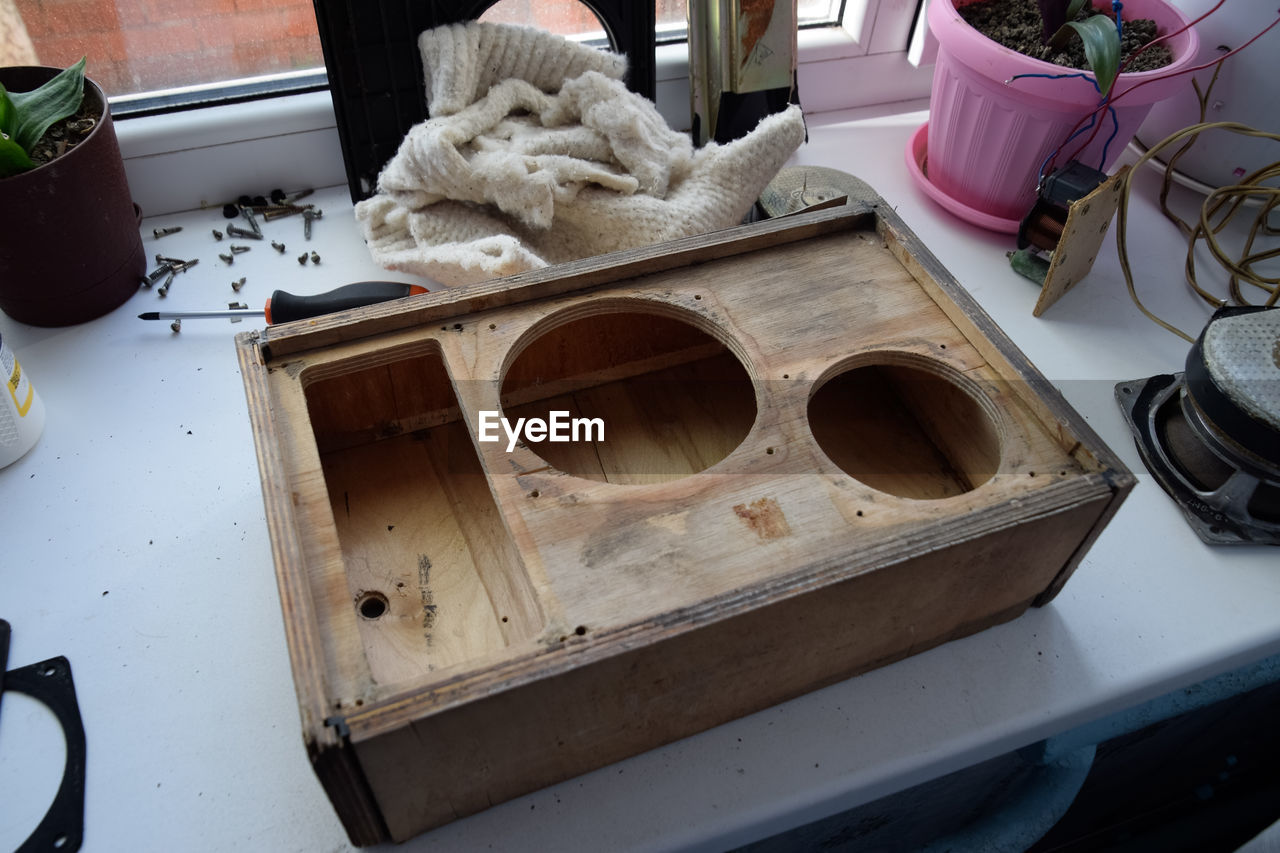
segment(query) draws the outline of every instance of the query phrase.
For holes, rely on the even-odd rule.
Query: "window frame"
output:
[[[146,215],[159,215],[222,203],[243,193],[245,184],[292,188],[335,186],[346,181],[331,98],[327,88],[312,78],[290,93],[265,97],[250,86],[233,100],[187,109],[157,107],[117,115],[116,105],[127,103],[131,96],[112,99],[113,115],[134,196]],[[928,96],[932,69],[909,62],[908,49],[923,0],[847,0],[840,25],[802,28],[798,34],[798,78],[801,104],[809,114],[918,99]],[[688,129],[691,123],[686,42],[658,44],[656,59],[656,101],[661,114],[675,129]],[[874,81],[869,87],[848,84],[862,79]]]

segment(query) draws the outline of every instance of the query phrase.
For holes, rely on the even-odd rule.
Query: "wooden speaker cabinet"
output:
[[[305,739],[317,773],[355,843],[402,838],[1000,622],[1055,596],[1134,482],[1133,477],[882,201],[875,199],[239,335],[236,343],[244,375]],[[514,443],[499,419],[525,427]]]

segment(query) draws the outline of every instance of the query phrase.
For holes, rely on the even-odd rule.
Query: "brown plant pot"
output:
[[[146,264],[139,227],[141,212],[131,200],[124,167],[106,99],[99,85],[85,78],[85,99],[101,109],[98,124],[85,140],[59,158],[30,171],[0,180],[0,310],[21,322],[41,326],[67,326],[94,319],[123,304],[137,289]],[[9,91],[31,91],[56,75],[61,69],[35,66],[0,67],[0,81]]]

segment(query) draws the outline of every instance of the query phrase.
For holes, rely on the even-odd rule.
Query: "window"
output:
[[[162,111],[176,107],[240,100],[257,96],[323,88],[326,83],[312,0],[170,0],[0,0],[0,5],[15,3],[33,44],[35,57],[19,61],[64,67],[88,55],[88,74],[106,90],[117,116]],[[602,35],[592,12],[576,0],[502,0],[487,11],[484,19],[529,24],[567,35]],[[659,43],[681,42],[685,37],[686,0],[656,0]],[[798,0],[798,14],[802,27],[837,25],[845,13],[842,0]],[[850,0],[850,6],[893,5],[897,0]]]
[[[32,42],[38,64],[65,67],[87,55],[87,72],[116,103],[122,96],[187,89],[193,100],[208,100],[201,92],[234,80],[233,89],[246,89],[245,78],[279,77],[276,90],[295,89],[299,71],[313,71],[308,85],[323,84],[321,48],[311,0],[173,0],[165,3],[149,0],[15,0]],[[264,89],[262,83],[248,88]]]

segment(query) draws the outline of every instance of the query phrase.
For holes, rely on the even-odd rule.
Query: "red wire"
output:
[[[1174,76],[1201,71],[1219,64],[1244,49],[1280,23],[1279,16],[1265,28],[1256,34],[1245,43],[1212,61],[1167,75],[1143,81],[1115,96],[1109,96],[1094,110],[1080,119],[1067,135],[1068,139],[1090,118],[1112,106],[1114,102],[1145,85]],[[1198,23],[1223,5],[1225,0],[1220,1],[1199,17],[1180,28],[1154,40],[1133,53],[1120,69],[1120,72],[1132,62],[1139,53],[1161,41],[1174,37]],[[1105,121],[1099,119],[1087,139],[1076,150],[1068,161],[1074,160],[1094,139]],[[1113,89],[1119,77],[1119,72],[1111,88]],[[1050,169],[1056,160],[1050,162]]]
[[[1120,67],[1117,74],[1117,80],[1119,74],[1124,72],[1127,67],[1142,53],[1149,48],[1176,36],[1196,25],[1215,12],[1227,1],[1220,0],[1215,5],[1183,27],[1152,40],[1135,51],[1130,56]],[[1116,83],[1113,79],[1112,89]]]

